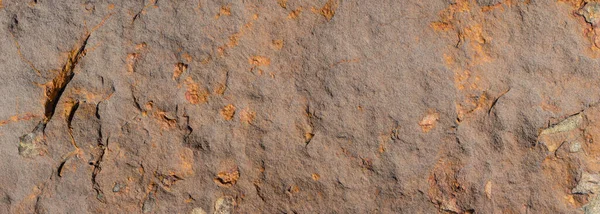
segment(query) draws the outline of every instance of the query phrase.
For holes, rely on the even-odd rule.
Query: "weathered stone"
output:
[[[233,198],[230,196],[219,197],[215,202],[215,210],[214,214],[232,214],[234,211],[235,206],[235,202]]]
[[[543,130],[540,134],[541,135],[555,134],[556,133],[565,132],[573,130],[579,127],[583,119],[583,115],[580,113],[567,118],[559,123],[552,126]]]
[[[0,0],[0,172],[0,213],[244,213],[559,213],[596,212],[600,164],[600,57],[599,0],[315,0],[221,1],[199,0],[76,1]]]
[[[581,194],[593,194],[600,193],[600,175],[598,174],[591,174],[587,172],[582,172],[581,177],[578,184],[572,191],[572,193]]]
[[[578,13],[584,17],[586,21],[594,26],[598,26],[599,23],[600,25],[600,3],[591,1],[585,4],[578,12]]]
[[[582,147],[580,143],[578,142],[572,142],[570,145],[569,150],[570,152],[575,153],[580,151]]]
[[[205,210],[204,212],[204,209],[200,208],[195,208],[189,213],[192,214],[207,214]]]

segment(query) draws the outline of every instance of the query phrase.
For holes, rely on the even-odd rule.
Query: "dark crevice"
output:
[[[102,190],[101,189],[96,179],[101,170],[101,163],[103,160],[107,150],[109,141],[109,137],[108,136],[104,144],[103,141],[102,124],[103,123],[99,122],[100,125],[98,129],[98,148],[101,149],[100,153],[97,159],[93,164],[93,170],[91,178],[92,184],[93,189],[95,190],[97,195],[96,198],[103,203],[106,203],[106,200]],[[98,120],[102,119],[101,118],[99,112],[99,105],[103,102],[99,102],[96,106],[96,110],[95,115]]]
[[[309,130],[306,130],[304,134],[305,142],[305,147],[307,147],[310,143],[312,139],[314,136],[314,120],[313,122],[314,117],[313,110],[311,109],[309,104],[307,104],[305,108],[305,114],[309,128]]]
[[[502,97],[510,91],[510,88],[501,94],[496,98],[495,98],[490,107],[488,110],[488,115],[490,115],[492,110],[495,106],[500,98]]]
[[[13,14],[11,18],[11,21],[8,27],[9,27],[9,31],[14,35],[16,35],[19,30],[19,22],[17,14]]]
[[[101,170],[101,163],[103,159],[106,152],[106,147],[102,145],[99,145],[99,146],[101,150],[100,154],[98,158],[93,165],[93,170],[91,179],[93,188],[96,192],[97,195],[96,198],[103,203],[107,203],[102,190],[96,179]],[[108,138],[107,140],[107,145],[108,143]]]
[[[57,105],[67,85],[71,81],[75,74],[74,69],[79,62],[82,57],[85,56],[85,49],[88,40],[91,34],[87,33],[79,46],[71,51],[67,60],[67,61],[60,72],[58,76],[54,78],[51,82],[46,85],[46,92],[45,90],[46,100],[44,107],[45,111],[43,123],[46,124],[50,121],[54,114]]]
[[[67,161],[68,160],[63,160],[65,161],[62,161],[58,168],[57,173],[58,176],[61,177],[62,177],[62,172]]]
[[[57,76],[49,82],[45,84],[45,90],[44,94],[46,98],[44,105],[44,117],[33,130],[33,131],[20,137],[19,140],[18,151],[21,156],[27,157],[31,157],[43,154],[45,151],[44,147],[45,145],[45,130],[46,126],[55,113],[59,101],[68,84],[73,78],[75,74],[74,69],[86,53],[85,48],[92,32],[86,32],[81,42],[72,49],[66,62]]]
[[[70,109],[68,113],[67,120],[67,125],[69,129],[72,129],[72,121],[74,117],[75,113],[77,110],[79,106],[79,101],[75,101]]]

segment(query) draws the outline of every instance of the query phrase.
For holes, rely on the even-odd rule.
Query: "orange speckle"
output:
[[[172,79],[175,80],[179,78],[183,72],[187,70],[188,66],[187,64],[181,63],[176,63],[174,69]]]
[[[288,15],[289,20],[290,19],[294,19],[298,18],[300,14],[302,11],[302,7],[297,8],[296,10],[292,10]]]
[[[144,42],[141,43],[136,45],[135,48],[137,50],[141,50],[146,48],[147,46],[148,45]]]
[[[232,47],[234,47],[238,45],[238,41],[241,36],[241,33],[237,33],[235,34],[234,34],[229,37],[229,41],[227,45],[227,46],[231,48]]]
[[[447,54],[444,54],[444,58],[446,65],[450,65],[450,66],[455,64],[455,61],[453,57]]]
[[[214,180],[217,185],[225,187],[229,187],[235,185],[240,176],[240,175],[239,171],[237,167],[233,167],[233,168],[226,171],[219,172]]]
[[[187,90],[185,94],[186,100],[187,100],[192,104],[197,104],[201,102],[203,103],[207,101],[208,96],[208,92],[205,91],[207,90],[200,90],[198,85],[191,77],[187,77],[185,81],[186,86]]]
[[[135,64],[139,55],[140,54],[135,53],[131,53],[127,55],[127,61],[126,59],[127,65],[127,71],[131,73],[135,71]]]
[[[223,95],[227,87],[223,84],[219,83],[219,85],[218,83],[214,90],[214,93],[219,95]]]
[[[258,66],[266,66],[270,65],[271,61],[269,58],[262,56],[254,56],[250,58],[248,60],[251,65]]]
[[[312,175],[312,179],[316,181],[318,181],[320,179],[320,175],[316,173],[313,173]]]
[[[499,10],[504,10],[504,6],[503,8],[502,3],[496,3],[496,4],[488,6],[485,6],[481,8],[482,12],[487,12],[498,9]],[[507,5],[509,6],[512,4],[509,2],[507,2]]]
[[[284,41],[280,39],[278,40],[274,40],[272,41],[272,45],[275,50],[281,50],[283,48],[284,42]]]
[[[218,14],[215,17],[215,19],[219,19],[222,15],[230,16],[231,15],[230,6],[228,5],[222,5],[220,9]]]
[[[184,148],[180,153],[180,159],[179,163],[180,169],[178,174],[182,175],[184,177],[194,175],[193,165],[194,163],[194,157],[193,152],[192,150],[188,148]]]
[[[287,9],[287,0],[277,0],[278,3],[282,8]]]
[[[433,22],[430,24],[431,28],[432,28],[437,31],[448,31],[452,29],[453,27],[453,25],[449,23],[445,22],[441,22],[439,21],[437,22]]]
[[[328,21],[332,19],[333,18],[335,14],[335,10],[337,9],[337,1],[335,0],[330,0],[319,10],[320,14],[324,16]]]
[[[300,189],[297,185],[293,185],[289,188],[289,192],[293,193],[297,193],[301,190]]]
[[[225,106],[220,112],[222,116],[225,120],[229,120],[233,119],[233,117],[235,113],[236,108],[232,104],[228,104],[230,105]]]

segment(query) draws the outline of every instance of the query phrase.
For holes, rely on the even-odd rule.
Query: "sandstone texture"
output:
[[[589,0],[0,0],[0,213],[189,213],[193,214],[270,213],[600,213],[600,1]]]

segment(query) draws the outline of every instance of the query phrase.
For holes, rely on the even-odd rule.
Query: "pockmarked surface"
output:
[[[259,1],[165,0],[96,1],[52,0],[0,0],[0,213],[454,213],[600,213],[600,1],[586,0],[267,0]]]

